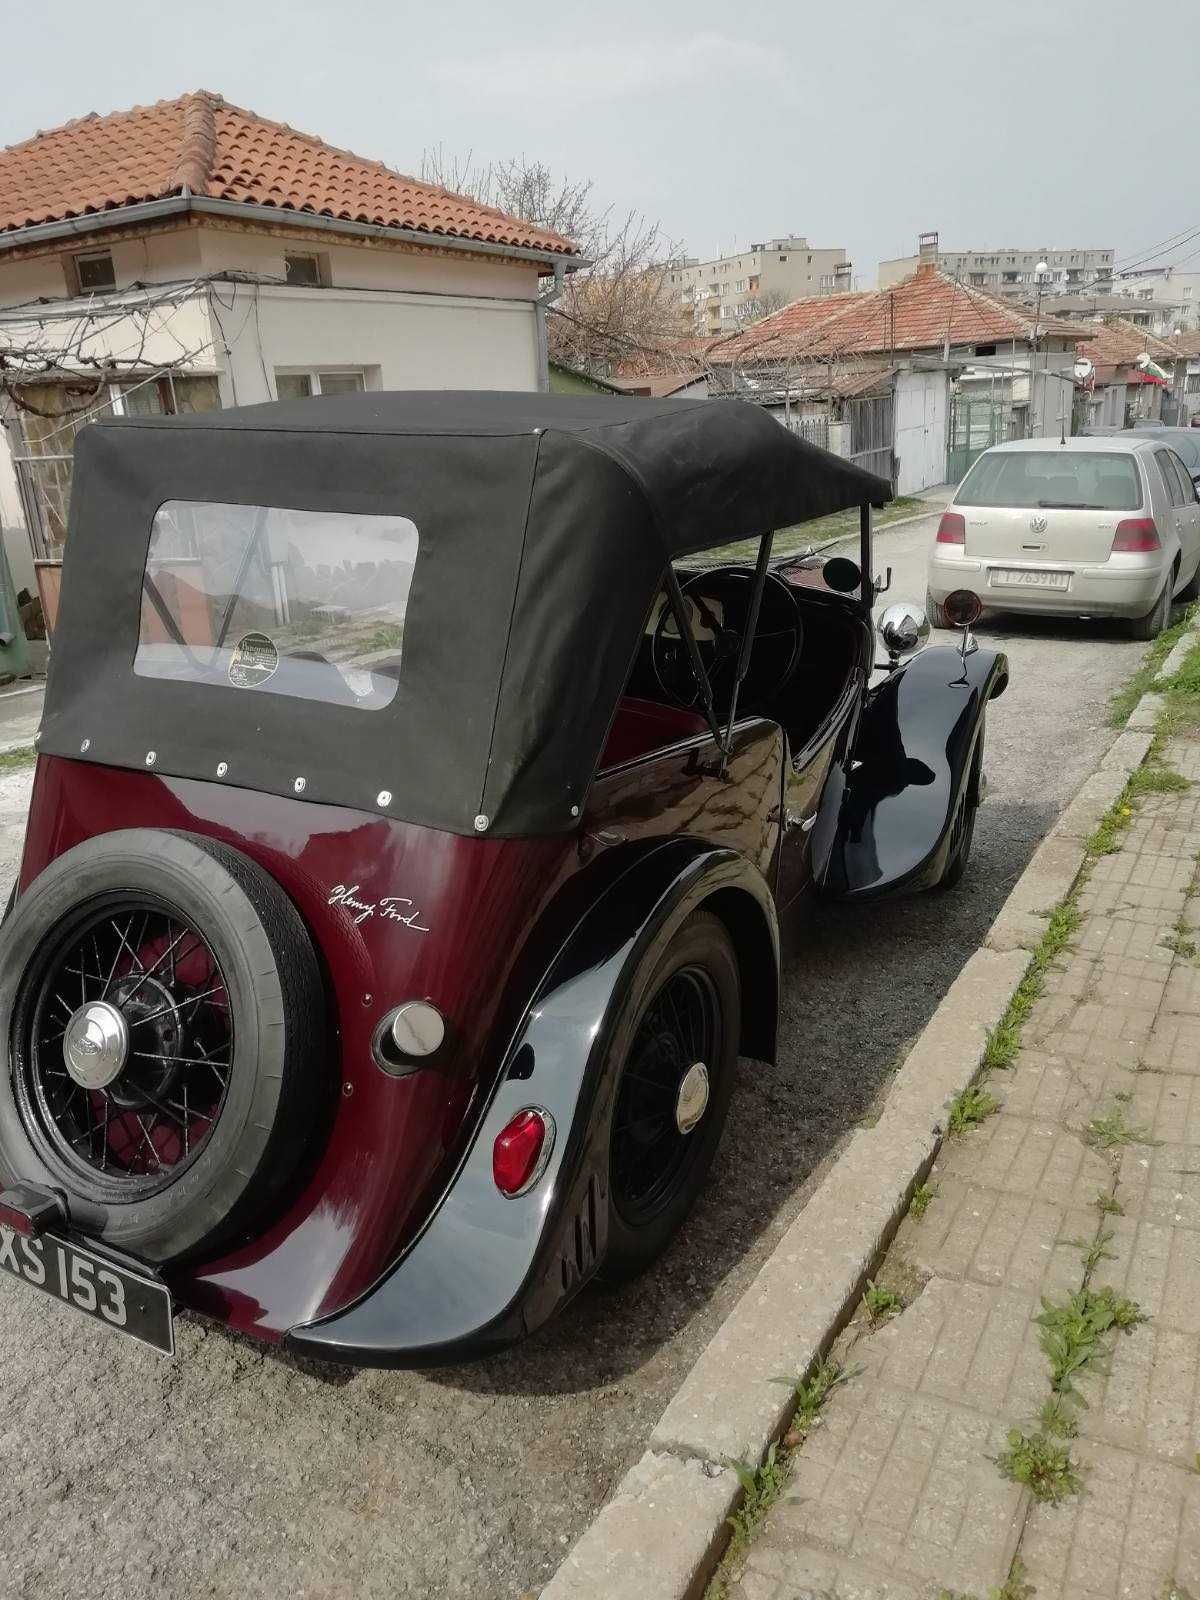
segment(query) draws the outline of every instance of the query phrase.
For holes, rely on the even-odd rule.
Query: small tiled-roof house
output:
[[[717,388],[726,373],[728,388],[777,403],[781,387],[802,398],[837,404],[850,421],[850,454],[872,470],[892,475],[901,494],[958,478],[985,445],[1020,434],[1047,435],[1071,423],[1075,347],[1080,328],[991,295],[949,277],[930,256],[904,282],[881,289],[799,300],[715,346],[707,355]]]
[[[0,151],[0,356],[0,400],[13,462],[0,444],[0,524],[24,523],[35,555],[52,563],[60,554],[65,532],[73,431],[99,409],[170,412],[357,388],[546,388],[548,377],[541,285],[581,261],[571,241],[465,197],[410,177],[202,92],[109,115],[92,114]],[[14,559],[19,584],[33,577]]]

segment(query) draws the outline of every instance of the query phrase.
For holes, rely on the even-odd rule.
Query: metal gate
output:
[[[996,384],[980,392],[952,391],[950,406],[947,483],[959,484],[979,455],[992,446],[1021,435],[1023,428],[1015,418],[1010,384]]]
[[[894,484],[894,394],[890,393],[850,400],[846,404],[846,415],[850,423],[850,460]]]

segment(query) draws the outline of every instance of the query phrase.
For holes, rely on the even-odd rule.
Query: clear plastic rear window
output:
[[[143,581],[140,633],[133,671],[143,677],[222,685],[239,691],[284,695],[367,710],[382,709],[396,696],[402,664],[404,630],[419,540],[416,524],[404,517],[171,500],[160,507],[154,519]]]
[[[998,451],[980,456],[955,495],[955,504],[973,506],[1115,510],[1134,510],[1142,506],[1142,491],[1137,466],[1131,453],[1064,450],[1048,451]]]

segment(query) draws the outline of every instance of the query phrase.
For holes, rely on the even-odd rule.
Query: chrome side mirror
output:
[[[920,651],[929,640],[930,625],[924,610],[917,606],[899,602],[886,608],[878,620],[877,631],[888,653],[890,665],[894,667],[905,657],[910,657]]]

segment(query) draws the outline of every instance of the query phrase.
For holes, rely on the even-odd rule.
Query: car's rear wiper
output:
[[[1087,509],[1091,510],[1110,509],[1098,504],[1079,502],[1058,502],[1043,500],[1038,500],[1037,507],[1044,509]]]

